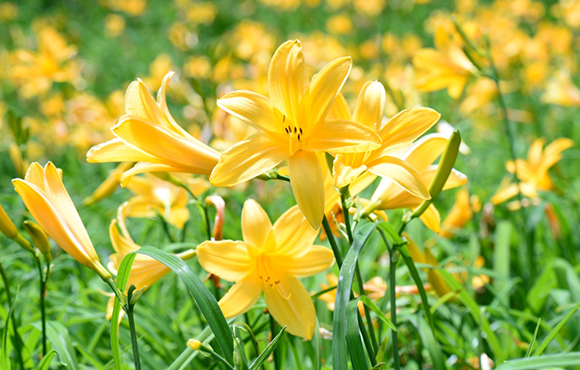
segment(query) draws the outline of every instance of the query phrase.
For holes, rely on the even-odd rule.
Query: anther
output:
[[[296,135],[297,131],[297,129],[295,126],[294,128],[294,132]]]
[[[289,132],[287,127],[285,127],[285,131],[287,134],[291,133]]]
[[[298,134],[297,138],[299,142],[300,140],[301,142],[301,134]]]
[[[284,114],[283,117],[282,123],[286,122],[285,121],[286,116]]]
[[[275,280],[275,284],[279,284],[280,282],[280,280],[276,281]]]
[[[302,128],[299,128],[300,135],[301,134],[303,134],[303,132]]]

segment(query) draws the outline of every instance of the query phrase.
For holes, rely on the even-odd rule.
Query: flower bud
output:
[[[24,221],[24,227],[27,232],[30,236],[36,246],[44,256],[48,264],[52,259],[51,255],[51,251],[49,241],[47,236],[40,226],[35,223],[31,221]]]
[[[18,235],[18,231],[17,229],[5,211],[1,205],[0,206],[0,232],[10,239],[14,239]]]
[[[187,344],[191,349],[195,351],[199,350],[202,345],[202,344],[199,340],[195,339],[189,339],[187,343]]]

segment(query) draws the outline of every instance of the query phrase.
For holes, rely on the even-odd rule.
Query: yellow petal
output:
[[[312,82],[310,87],[311,111],[312,117],[309,118],[312,124],[316,124],[325,119],[336,98],[343,86],[350,72],[352,65],[352,59],[349,57],[344,57],[333,60],[324,67],[312,78]],[[351,115],[341,118],[349,119]],[[342,112],[346,111],[343,107]]]
[[[333,182],[334,186],[338,189],[342,188],[348,185],[355,180],[367,170],[367,166],[363,165],[354,168],[349,165],[345,164],[344,158],[345,154],[338,154],[335,159],[333,167]],[[346,154],[347,156],[350,154]]]
[[[217,101],[217,105],[222,109],[252,126],[258,130],[262,131],[279,132],[283,131],[282,122],[283,118],[279,111],[274,110],[269,99],[259,94],[248,91],[236,91],[226,95]]]
[[[398,158],[390,156],[385,156],[368,164],[368,171],[378,176],[385,178],[389,178],[392,180],[405,190],[415,196],[424,199],[431,199],[428,189],[418,172],[406,162]]]
[[[205,270],[222,278],[229,281],[238,281],[248,274],[252,270],[254,266],[250,257],[247,244],[242,242],[225,240],[215,242],[211,241],[207,241],[198,246],[196,251],[199,263]]]
[[[383,116],[386,99],[386,94],[384,86],[378,81],[371,82],[369,81],[362,88],[357,101],[353,117],[353,120],[364,124],[371,129],[376,131],[380,127]]]
[[[443,152],[448,140],[444,135],[438,134],[431,134],[425,136],[414,143],[406,150],[405,154],[401,156],[407,163],[417,170],[417,172],[422,173],[430,167]],[[430,184],[429,180],[424,183]]]
[[[336,119],[351,120],[352,118],[351,112],[348,103],[342,94],[339,93],[333,103],[325,119]],[[311,89],[312,91],[312,86]]]
[[[242,212],[241,223],[243,238],[245,242],[251,244],[260,250],[267,245],[270,237],[272,237],[272,225],[268,216],[261,206],[254,200],[250,199],[245,202]]]
[[[438,211],[432,203],[427,209],[420,217],[421,221],[430,229],[438,234],[440,231],[440,226],[441,222],[440,215]]]
[[[313,131],[313,135],[307,138],[304,148],[310,151],[330,151],[338,153],[351,153],[372,150],[379,148],[381,141],[380,137],[372,130],[360,123],[347,120],[335,119],[322,122],[317,125]]]
[[[135,116],[154,123],[162,128],[174,131],[174,130],[161,112],[159,107],[149,92],[144,83],[140,80],[136,81],[133,81],[129,86],[126,92],[125,99],[125,108],[127,116]]]
[[[141,248],[131,240],[124,238],[119,232],[117,225],[117,219],[112,219],[109,229],[109,234],[113,248],[114,248],[118,255],[118,262],[120,263],[122,258],[129,253],[133,252]],[[118,265],[116,265],[114,270],[118,269]]]
[[[468,179],[467,179],[466,175],[455,169],[452,170],[442,190],[447,190],[461,186],[467,183]],[[425,184],[431,184],[432,181],[436,173],[438,165],[431,165],[429,169],[421,173],[421,176]]]
[[[155,172],[189,172],[202,173],[206,170],[202,168],[187,167],[175,166],[164,164],[155,163],[139,162],[132,168],[124,172],[120,179],[122,187],[126,187],[129,183],[133,176],[144,173]]]
[[[288,159],[290,180],[293,193],[300,209],[313,228],[317,229],[320,225],[322,221],[324,213],[324,185],[321,169],[316,154],[312,152],[298,151]]]
[[[300,210],[298,206],[293,206],[281,216],[280,216],[273,226],[274,234],[276,238],[277,250],[272,252],[279,255],[283,255],[297,257],[304,255],[312,245],[319,231],[313,228]]]
[[[402,111],[389,120],[380,130],[379,134],[383,141],[380,151],[383,154],[391,153],[412,142],[432,127],[440,119],[440,114],[434,110],[429,108],[411,108]]]
[[[179,229],[183,229],[185,223],[189,219],[190,215],[189,211],[187,207],[171,207],[169,215],[167,219],[168,222],[173,225]]]
[[[169,71],[165,76],[158,91],[157,98],[157,104],[158,104],[162,114],[170,125],[168,126],[178,133],[186,137],[190,136],[173,118],[168,109],[166,99],[166,95],[167,87],[171,78],[173,77],[174,73],[173,71]]]
[[[192,138],[188,140],[168,130],[153,124],[140,118],[132,116],[125,116],[112,129],[115,134],[126,142],[155,157],[162,159],[164,164],[180,167],[191,168],[191,173],[209,174],[219,159],[219,153],[201,142]]]
[[[291,274],[297,277],[307,277],[315,275],[325,271],[334,265],[334,256],[332,250],[323,246],[313,245],[303,256],[292,258],[283,258],[280,262],[286,269]]]
[[[236,144],[223,153],[218,163],[211,174],[210,181],[214,186],[233,186],[242,182],[249,180],[274,167],[289,157],[289,150],[287,144],[279,142],[275,137],[263,133],[259,133],[251,136],[247,139]]]
[[[44,191],[45,189],[45,184],[44,180],[45,174],[44,168],[37,162],[33,162],[29,167],[26,173],[25,177],[25,181],[29,182]]]
[[[293,41],[287,41],[277,49],[271,61],[268,73],[268,79],[269,97],[273,105],[290,119],[296,123],[299,115],[298,109],[302,97],[306,92],[308,88],[308,83],[305,64],[302,52],[302,45],[298,39]]]
[[[544,149],[544,157],[542,162],[540,171],[544,170],[546,171],[561,159],[561,152],[567,149],[573,147],[574,143],[571,139],[565,138],[560,138],[555,140]]]
[[[509,186],[502,188],[498,189],[498,191],[494,194],[490,200],[491,203],[495,205],[502,203],[507,200],[517,195],[519,192],[518,186],[515,184],[510,184]]]
[[[234,317],[244,313],[252,307],[260,297],[262,290],[262,286],[256,274],[249,274],[232,286],[228,292],[223,296],[219,302],[219,306],[226,318]]]
[[[127,145],[124,141],[119,138],[116,138],[109,141],[94,146],[89,149],[86,156],[89,163],[121,162],[138,162],[142,161],[149,162],[158,162],[159,160],[155,157],[133,147]]]
[[[278,323],[283,326],[287,326],[287,332],[294,335],[310,340],[314,332],[316,321],[316,315],[313,303],[308,293],[302,284],[296,277],[290,276],[283,276],[277,285],[277,289],[269,289],[264,291],[266,303],[271,314]]]

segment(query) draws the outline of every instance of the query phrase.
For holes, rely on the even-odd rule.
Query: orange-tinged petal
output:
[[[211,174],[210,181],[214,186],[232,186],[251,179],[271,169],[289,157],[289,149],[286,142],[280,142],[276,137],[262,133],[258,133],[251,136],[247,139],[236,144],[223,153],[218,163]]]
[[[264,210],[256,201],[249,199],[244,204],[241,218],[243,238],[245,242],[251,244],[260,250],[269,243],[269,238],[271,238],[273,228],[270,219]]]
[[[288,159],[289,174],[292,190],[298,205],[303,214],[312,226],[316,229],[321,225],[324,214],[324,186],[322,174],[319,162],[316,154],[312,152],[298,151]]]
[[[297,277],[307,277],[315,275],[325,271],[334,265],[334,256],[332,250],[323,246],[313,245],[305,254],[299,257],[282,259],[281,262],[285,269],[291,274]]]
[[[116,138],[109,141],[94,146],[89,149],[86,156],[89,163],[120,162],[138,162],[142,161],[147,162],[158,162],[159,159],[131,146],[127,145],[124,141],[119,138]]]
[[[228,292],[222,297],[218,303],[225,317],[230,318],[244,313],[252,307],[260,297],[262,290],[262,286],[256,274],[249,274],[232,286]]]
[[[37,162],[33,162],[29,167],[26,173],[25,177],[25,181],[29,182],[44,191],[45,190],[44,175],[45,172],[43,167]]]
[[[507,200],[514,197],[515,196],[519,193],[519,190],[517,184],[511,184],[508,186],[500,189],[494,194],[490,200],[491,203],[495,205],[502,203]]]
[[[349,57],[343,57],[334,60],[329,63],[313,76],[310,88],[310,112],[313,116],[309,118],[312,124],[316,124],[325,119],[333,104],[336,98],[343,86],[350,72],[352,65],[352,59]],[[346,109],[342,107],[342,115],[346,114]],[[351,115],[340,117],[344,119],[349,119]],[[345,103],[340,101],[339,104]]]
[[[406,162],[398,158],[390,156],[384,156],[368,164],[368,171],[378,176],[385,178],[390,178],[402,188],[413,195],[422,199],[430,199],[431,197],[426,185],[418,172]]]
[[[318,124],[313,131],[313,135],[307,138],[303,149],[310,151],[330,151],[338,153],[351,153],[372,150],[379,148],[381,141],[380,137],[371,129],[360,123],[353,121],[338,119],[324,121]]]
[[[430,229],[438,234],[440,231],[440,226],[441,222],[440,215],[438,211],[432,203],[420,217],[421,221]]]
[[[362,88],[357,101],[353,117],[353,120],[364,124],[371,129],[376,131],[380,127],[384,111],[386,100],[386,92],[384,87],[380,82],[376,81],[373,82],[369,81]]]
[[[111,241],[113,247],[119,256],[119,263],[124,256],[141,248],[131,240],[126,238],[120,234],[117,225],[117,219],[112,219],[109,230],[109,234]],[[115,270],[119,267],[115,266]]]
[[[274,233],[276,240],[277,250],[272,252],[281,255],[299,257],[307,252],[318,234],[318,230],[313,228],[300,210],[298,206],[294,206],[284,213],[275,223],[273,227]]]
[[[199,263],[205,270],[222,278],[229,281],[238,281],[248,274],[252,270],[254,266],[253,262],[248,252],[248,245],[243,242],[224,240],[226,241],[207,241],[198,246],[196,251]]]
[[[269,311],[277,322],[283,326],[287,326],[288,333],[310,340],[314,332],[316,321],[316,315],[313,303],[307,291],[300,281],[296,277],[290,276],[285,276],[280,279],[280,283],[273,289],[264,290],[265,300]]]
[[[284,130],[282,124],[283,118],[279,111],[275,111],[269,99],[259,94],[248,91],[235,91],[225,95],[225,96],[218,100],[217,105],[224,110],[252,126],[260,131],[267,131],[280,133]]]
[[[440,119],[440,114],[434,110],[429,108],[410,108],[400,112],[392,118],[379,130],[379,134],[383,142],[380,150],[381,154],[386,154],[391,153],[412,142],[432,127]]]

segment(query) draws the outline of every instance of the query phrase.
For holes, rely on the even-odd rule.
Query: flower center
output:
[[[302,128],[296,124],[292,125],[288,124],[288,125],[284,127],[284,131],[288,136],[290,152],[292,154],[301,149],[303,144],[304,132]],[[286,115],[283,116],[282,125],[286,124]]]
[[[263,291],[268,292],[275,291],[279,294],[285,299],[289,299],[291,294],[286,294],[282,291],[280,287],[281,277],[279,273],[276,268],[273,268],[272,264],[268,256],[261,254],[258,258],[258,275],[263,287]]]

